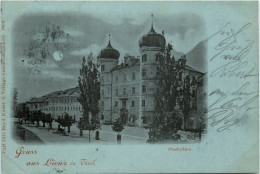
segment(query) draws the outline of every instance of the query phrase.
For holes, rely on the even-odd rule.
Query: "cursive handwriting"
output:
[[[242,34],[251,27],[252,23],[248,23],[244,25],[239,29],[236,31],[232,29],[230,24],[229,23],[224,26],[224,27],[214,34],[213,35],[214,36],[218,36],[222,37],[222,39],[215,47],[215,51],[218,51],[215,55],[211,57],[210,62],[211,62],[217,58],[220,58],[226,62],[211,72],[210,77],[214,77],[218,75],[220,77],[238,77],[244,79],[248,77],[256,76],[259,74],[253,74],[255,70],[255,68],[248,68],[248,60],[244,60],[248,55],[255,42],[255,41],[247,39],[242,40]],[[246,68],[245,70],[242,68]],[[212,36],[211,37],[208,38],[212,38]]]
[[[250,80],[247,79],[258,76],[258,73],[256,73],[257,67],[256,69],[250,60],[249,54],[255,44],[254,40],[247,38],[249,32],[252,25],[251,23],[247,23],[236,29],[235,30],[229,22],[225,26],[208,38],[208,40],[215,38],[217,41],[214,47],[214,55],[208,61],[215,64],[209,73],[209,78],[222,78],[224,77],[233,79],[239,84],[243,83],[237,89],[233,89],[235,85],[227,89],[228,83],[224,82],[225,87],[220,86],[220,87],[213,90],[209,93],[209,101],[213,102],[207,107],[208,118],[207,119],[211,127],[216,127],[218,132],[226,130],[230,130],[231,127],[237,124],[243,120],[247,118],[246,113],[254,109],[258,108],[257,103],[259,95],[257,90],[250,88]],[[223,89],[230,90],[232,91],[226,91]]]
[[[213,127],[218,126],[217,131],[220,132],[225,130],[229,130],[230,127],[233,126],[238,123],[242,120],[244,119],[243,115],[238,116],[233,114],[237,113],[243,109],[247,112],[250,110],[258,108],[258,106],[254,106],[254,103],[256,103],[258,99],[259,95],[258,96],[258,91],[254,91],[250,92],[248,88],[251,82],[247,82],[243,84],[236,90],[228,93],[224,92],[220,89],[219,88],[212,91],[209,95],[210,96],[217,96],[217,98],[212,104],[208,106],[207,110],[208,114],[208,121],[211,121],[210,126]],[[245,100],[244,96],[247,96],[247,99]]]

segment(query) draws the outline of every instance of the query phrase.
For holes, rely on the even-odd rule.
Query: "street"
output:
[[[16,132],[14,132],[15,138],[23,142],[30,143],[28,142],[34,143],[43,142],[47,144],[67,143],[80,144],[85,143],[89,143],[89,132],[86,130],[83,131],[83,137],[80,136],[80,131],[75,124],[70,127],[70,133],[67,132],[67,128],[65,128],[65,135],[59,134],[57,133],[58,123],[53,122],[52,129],[48,130],[48,124],[46,124],[46,127],[42,127],[42,122],[39,127],[36,127],[36,123],[34,124],[23,123],[23,125],[18,125],[19,129],[17,128]],[[145,144],[148,138],[148,130],[143,128],[125,126],[125,129],[121,133],[121,144]],[[90,143],[101,144],[117,144],[117,132],[112,131],[111,125],[101,125],[101,129],[99,131],[99,140],[95,140],[95,131],[90,131]],[[25,140],[23,140],[23,129],[25,129]]]

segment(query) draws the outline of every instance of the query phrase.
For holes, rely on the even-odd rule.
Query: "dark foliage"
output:
[[[123,126],[122,121],[121,123],[119,119],[117,119],[112,126],[113,131],[120,133],[124,128],[124,124]]]

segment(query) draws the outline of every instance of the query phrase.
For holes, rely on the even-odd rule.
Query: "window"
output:
[[[68,110],[69,112],[69,108],[68,106]]]
[[[135,105],[135,102],[133,100],[132,102],[132,107],[136,106]]]
[[[104,101],[102,101],[102,106],[104,106]]]
[[[145,107],[145,100],[142,100],[142,107]]]
[[[118,96],[118,89],[116,89],[116,96]]]
[[[102,88],[101,94],[103,98],[104,96],[104,90]]]
[[[142,85],[142,93],[145,93],[146,91],[146,86],[144,85]]]
[[[132,80],[135,80],[135,73],[132,73]]]
[[[132,87],[132,94],[135,94],[135,87]]]
[[[124,88],[123,91],[123,95],[126,95],[126,88]]]
[[[126,107],[126,101],[122,101],[122,106],[125,107]]]
[[[115,101],[115,107],[118,107],[118,101]]]
[[[159,60],[159,54],[160,53],[156,54],[156,62],[160,61]]]
[[[142,62],[146,62],[147,58],[147,56],[148,55],[144,54],[142,56]]]
[[[104,115],[103,116],[102,114],[101,119],[104,120]]]
[[[105,71],[105,65],[102,65],[101,67],[101,71]]]
[[[145,77],[146,75],[146,69],[143,68],[142,71],[142,77]]]

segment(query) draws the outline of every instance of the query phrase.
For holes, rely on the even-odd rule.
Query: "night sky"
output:
[[[21,15],[14,23],[12,31],[14,36],[13,43],[13,57],[15,57],[14,69],[15,73],[14,85],[18,90],[18,101],[24,101],[34,96],[38,97],[52,91],[70,88],[77,86],[77,79],[83,56],[87,56],[91,51],[96,57],[102,48],[106,47],[109,38],[108,34],[111,33],[111,40],[112,46],[120,52],[120,63],[126,53],[135,56],[139,56],[139,51],[138,42],[141,36],[150,30],[152,18],[151,15],[153,13],[154,28],[156,32],[160,33],[164,30],[166,41],[171,43],[177,55],[185,54],[192,50],[195,46],[206,38],[205,23],[202,17],[196,14],[185,12],[181,12],[173,14],[171,11],[162,13],[159,7],[157,9],[155,4],[151,6],[150,10],[144,10],[135,4],[135,14],[130,9],[128,13],[125,9],[132,8],[131,3],[123,5],[116,10],[110,11],[104,11],[86,10],[86,13],[81,11],[77,13],[72,11],[61,10],[58,12],[50,12],[43,10],[39,13],[29,13]],[[45,29],[45,27],[53,24],[61,26],[64,31],[70,35],[70,39],[65,42],[69,42],[69,49],[61,51],[54,48],[50,48],[50,56],[45,59],[47,60],[36,67],[41,70],[37,74],[27,69],[32,65],[27,64],[27,59],[23,51],[28,49],[30,41],[38,37]],[[115,3],[107,3],[107,9],[112,8]],[[122,16],[118,14],[122,11]],[[60,45],[64,44],[61,40]],[[204,61],[199,59],[197,62]],[[62,56],[59,56],[61,52]]]

